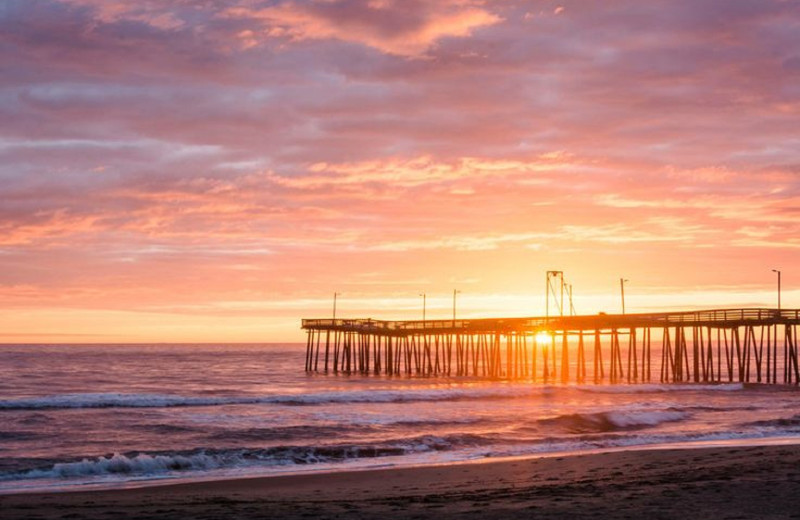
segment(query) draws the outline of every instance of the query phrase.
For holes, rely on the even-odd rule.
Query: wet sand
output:
[[[190,519],[411,518],[430,519],[461,518],[489,519],[512,518],[676,518],[741,519],[800,518],[800,445],[633,451],[444,466],[248,479],[168,485],[141,489],[0,496],[0,518],[5,519]]]

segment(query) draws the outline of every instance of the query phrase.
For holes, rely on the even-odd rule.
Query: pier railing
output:
[[[587,330],[634,327],[657,327],[679,325],[690,325],[722,327],[749,324],[771,324],[800,323],[800,310],[795,309],[741,308],[658,313],[616,314],[607,314],[601,313],[594,315],[514,318],[498,318],[390,321],[369,319],[302,319],[302,328],[308,330],[336,330],[362,332],[384,332],[388,334],[404,335],[410,333],[422,333],[432,331],[510,331]]]

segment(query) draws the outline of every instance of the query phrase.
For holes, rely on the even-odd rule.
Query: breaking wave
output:
[[[560,415],[552,418],[540,419],[538,423],[549,428],[557,428],[573,433],[580,433],[609,432],[642,429],[656,426],[664,423],[681,421],[690,417],[689,413],[677,411],[609,411],[592,413]]]
[[[130,452],[73,461],[57,462],[48,467],[0,473],[0,481],[31,479],[88,477],[109,475],[150,477],[194,470],[204,470],[266,466],[302,465],[337,462],[354,459],[372,458],[451,450],[459,446],[482,443],[480,436],[470,435],[457,435],[442,437],[428,435],[410,439],[390,441],[372,445],[287,446],[253,449],[198,449],[180,452],[150,453]]]
[[[795,416],[789,417],[743,423],[741,426],[746,427],[773,428],[787,428],[791,431],[797,431],[800,427],[800,414],[796,414]]]

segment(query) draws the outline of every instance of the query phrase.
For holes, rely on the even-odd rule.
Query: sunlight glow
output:
[[[550,333],[544,331],[538,332],[535,337],[535,340],[538,346],[548,346],[552,343],[553,339],[552,335]]]

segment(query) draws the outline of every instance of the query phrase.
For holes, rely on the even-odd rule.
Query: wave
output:
[[[595,433],[621,431],[641,429],[657,426],[664,423],[681,421],[690,417],[689,413],[677,411],[607,411],[601,412],[578,414],[567,414],[538,420],[537,424],[550,428],[555,427],[571,433]]]
[[[476,435],[465,434],[442,437],[428,435],[405,440],[395,440],[372,445],[354,444],[322,446],[283,446],[253,449],[199,449],[177,452],[141,453],[137,452],[120,453],[75,461],[57,462],[48,467],[0,473],[0,481],[54,478],[68,478],[116,475],[129,477],[138,476],[152,477],[194,470],[205,470],[262,466],[306,465],[311,464],[339,462],[347,460],[407,455],[411,454],[452,450],[456,447],[482,444],[488,440]]]
[[[749,422],[744,423],[740,425],[741,427],[778,428],[789,428],[793,432],[800,428],[800,414],[796,414],[795,416],[789,417]]]
[[[28,440],[37,439],[46,436],[45,434],[39,432],[33,431],[0,431],[0,441],[11,441]]]
[[[413,389],[393,390],[369,390],[345,392],[329,392],[310,394],[294,394],[259,396],[200,397],[158,394],[125,394],[119,393],[85,394],[68,394],[31,398],[0,400],[0,410],[33,410],[56,409],[97,408],[144,408],[189,407],[254,404],[305,405],[340,403],[393,403],[427,401],[447,401],[467,399],[489,399],[522,397],[536,395],[537,391],[531,387],[511,389],[501,387],[480,389],[433,389],[417,390]]]
[[[342,424],[340,425],[302,425],[262,428],[257,427],[241,429],[223,429],[208,435],[208,440],[233,441],[274,441],[304,439],[339,438],[354,434],[366,434],[374,432],[376,428],[370,425]]]
[[[214,397],[185,396],[166,394],[82,393],[55,395],[39,397],[0,400],[0,410],[38,410],[92,408],[145,408],[190,407],[259,404],[296,405],[314,405],[336,403],[398,403],[428,401],[432,402],[483,399],[509,399],[548,395],[558,390],[567,392],[573,390],[597,393],[641,393],[687,391],[735,391],[744,389],[743,384],[695,385],[688,384],[672,385],[643,385],[557,387],[524,385],[507,385],[473,388],[370,390],[256,396],[224,396]]]
[[[396,432],[400,434],[407,432],[441,431],[445,428],[453,429],[480,423],[485,424],[489,421],[478,419],[452,420],[433,420],[429,419],[411,420],[398,420],[388,417],[377,420],[367,418],[362,424],[361,419],[351,419],[349,423],[319,424],[303,424],[284,426],[238,428],[219,428],[207,434],[206,439],[225,442],[250,441],[272,442],[277,441],[295,441],[299,439],[345,439],[349,437],[377,435],[384,438],[387,432]]]
[[[691,405],[689,406],[679,406],[681,407],[674,406],[666,408],[666,410],[671,411],[696,412],[740,412],[757,411],[761,409],[760,407],[753,405],[724,406],[712,405]]]
[[[22,473],[0,476],[4,477],[32,479],[41,478],[65,478],[81,476],[90,476],[119,474],[134,475],[132,474],[150,475],[190,469],[213,469],[222,466],[222,460],[210,455],[202,453],[191,455],[159,455],[139,454],[131,456],[116,453],[108,457],[99,457],[93,460],[85,459],[80,461],[57,463],[48,469],[35,469]]]
[[[57,409],[100,408],[154,408],[188,406],[208,406],[228,404],[237,404],[258,403],[260,399],[245,397],[239,398],[187,397],[174,395],[148,394],[96,393],[82,393],[80,394],[66,394],[32,398],[0,400],[0,410],[34,410]]]
[[[725,392],[736,391],[740,391],[745,389],[745,383],[720,383],[716,384],[686,383],[669,383],[665,384],[634,384],[582,386],[576,387],[579,391],[597,393],[620,394],[659,393],[697,391],[709,392],[712,391],[721,391]]]
[[[193,434],[204,433],[207,429],[198,427],[192,427],[174,424],[162,423],[156,424],[133,424],[128,427],[135,430],[151,433],[154,433],[162,435],[170,435]]]
[[[547,439],[540,443],[534,444],[504,445],[492,446],[484,453],[484,457],[511,457],[528,456],[540,454],[575,453],[587,450],[639,449],[650,446],[657,449],[686,447],[737,446],[750,446],[772,444],[800,444],[800,438],[796,434],[788,435],[784,432],[727,431],[723,432],[688,431],[665,433],[617,435],[609,434],[599,437],[594,436],[576,437],[571,439],[559,438]]]

